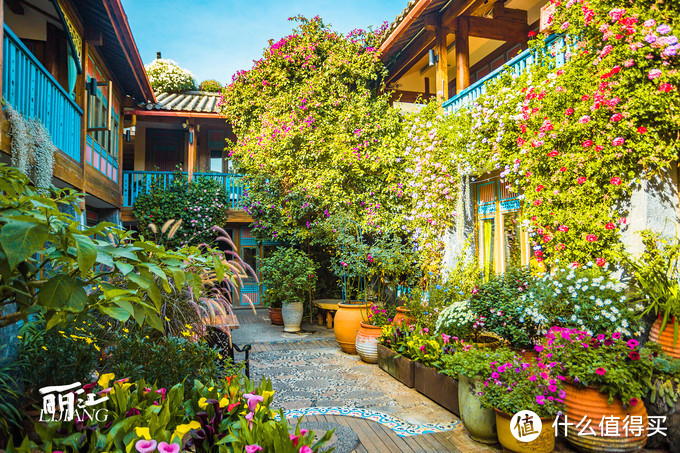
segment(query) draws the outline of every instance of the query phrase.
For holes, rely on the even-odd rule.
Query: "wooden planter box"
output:
[[[378,343],[378,364],[380,368],[405,385],[410,388],[414,388],[414,366],[415,362],[402,356],[398,357],[396,352]]]
[[[458,381],[449,376],[443,374],[439,374],[437,369],[425,366],[415,361],[414,372],[415,370],[415,389],[419,392],[445,408],[460,417],[460,413],[458,395]]]

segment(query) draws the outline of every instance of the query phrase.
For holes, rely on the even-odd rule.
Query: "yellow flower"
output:
[[[150,432],[148,427],[135,427],[135,432],[137,436],[141,438],[142,437],[147,440],[151,440],[151,437]]]
[[[223,397],[219,402],[219,407],[222,408],[223,408],[229,404],[229,400],[225,397]]]
[[[46,346],[42,346],[42,349],[47,350],[48,350]]]
[[[94,347],[98,352],[101,351],[100,347],[95,344],[94,343]]]
[[[122,329],[125,333],[129,333],[129,329],[125,328]]]
[[[269,399],[271,396],[273,399],[274,391],[268,391],[266,390],[262,392],[263,400],[264,404],[265,403],[270,400]]]
[[[120,386],[122,391],[128,390],[127,389],[131,386],[133,385],[130,383],[124,383]]]
[[[164,317],[165,321],[170,322],[171,320],[166,316]]]
[[[108,374],[103,374],[99,379],[97,384],[104,388],[107,388],[110,381],[115,377],[115,373],[106,373]]]
[[[23,339],[23,336],[17,336],[18,339]]]
[[[202,409],[206,409],[208,405],[207,400],[207,399],[203,397],[204,398],[200,398],[198,402],[198,406]]]
[[[201,426],[199,422],[195,421],[191,421],[190,423],[186,424],[178,425],[175,430],[172,437],[174,438],[176,436],[181,440],[190,430],[195,429],[199,429]]]
[[[185,324],[185,327],[190,330],[192,329],[192,326],[189,324]]]

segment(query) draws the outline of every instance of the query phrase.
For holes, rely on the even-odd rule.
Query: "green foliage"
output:
[[[203,81],[199,86],[199,90],[203,92],[212,93],[219,93],[222,89],[222,84],[216,80],[209,79]]]
[[[485,387],[481,396],[482,402],[486,407],[492,407],[511,415],[523,410],[530,410],[536,413],[540,418],[551,418],[564,408],[563,400],[566,395],[562,389],[562,380],[556,374],[556,363],[543,363],[540,359],[535,363],[530,364],[515,356],[506,362],[489,362],[491,372],[484,382]]]
[[[158,93],[177,93],[194,90],[196,89],[196,83],[193,74],[189,71],[180,67],[176,62],[166,59],[156,59],[145,66],[149,81],[154,91]]]
[[[601,392],[609,395],[609,405],[617,398],[626,406],[638,404],[639,400],[646,394],[651,384],[653,369],[653,360],[660,349],[659,344],[649,343],[642,348],[637,340],[627,339],[618,332],[593,336],[576,329],[553,327],[546,336],[545,351],[553,354],[551,359],[561,364],[561,370],[564,375],[572,378],[575,384],[597,387]],[[537,351],[542,351],[544,346],[536,346]]]
[[[531,307],[527,307],[520,296],[532,286],[534,278],[529,271],[523,268],[505,270],[505,274],[494,276],[474,290],[470,302],[472,309],[478,316],[477,327],[496,334],[508,341],[513,346],[518,348],[533,347],[538,338],[541,325],[540,312],[534,316],[530,316]]]
[[[440,333],[445,333],[459,338],[463,340],[469,340],[477,330],[474,328],[475,322],[478,318],[476,314],[472,309],[468,300],[456,301],[445,307],[438,315],[436,322],[436,331]]]
[[[10,357],[3,357],[0,361],[0,445],[4,445],[6,439],[10,436],[11,432],[21,428],[22,416],[21,406],[25,403],[22,400],[22,386],[25,382],[21,377],[21,370],[24,365],[22,360],[15,360]],[[0,349],[0,353],[4,353],[7,345],[3,345]]]
[[[279,247],[269,257],[262,259],[260,269],[263,284],[266,286],[265,299],[269,305],[273,302],[290,303],[302,301],[307,293],[314,288],[317,279],[316,272],[318,268],[317,264],[308,257],[303,251],[290,247]]]
[[[680,396],[680,359],[673,358],[662,352],[654,359],[653,368],[652,384],[649,389],[649,393],[648,398],[652,404],[656,403],[657,399],[664,402],[669,408],[673,408],[677,403]]]
[[[253,216],[256,236],[261,239],[277,238],[292,243],[304,243],[308,239],[323,238],[333,231],[327,227],[328,219],[337,216],[355,219],[366,231],[393,230],[393,212],[400,210],[403,193],[399,190],[402,165],[400,161],[401,117],[389,104],[389,93],[380,93],[386,71],[376,52],[378,34],[371,31],[354,31],[345,36],[328,28],[320,18],[306,19],[298,16],[300,24],[291,34],[276,42],[272,41],[251,70],[238,72],[230,85],[223,90],[222,113],[233,126],[238,139],[229,152],[240,171],[245,174],[248,193],[246,210]]]
[[[505,348],[501,348],[494,350],[487,348],[471,348],[466,350],[464,349],[454,354],[442,356],[442,368],[441,373],[457,378],[461,375],[471,378],[485,380],[489,379],[494,369],[490,366],[493,363],[505,364],[515,359],[515,353],[509,349]]]
[[[212,244],[217,236],[212,229],[212,225],[224,225],[227,220],[228,196],[223,185],[219,181],[205,178],[195,178],[190,184],[186,175],[176,171],[171,182],[165,185],[160,179],[151,184],[150,191],[139,196],[134,203],[133,212],[138,220],[140,233],[146,237],[153,237],[155,234],[149,224],[162,225],[171,220],[181,220],[181,227],[174,236],[166,241],[167,247],[178,247],[186,245],[198,245],[204,243]]]

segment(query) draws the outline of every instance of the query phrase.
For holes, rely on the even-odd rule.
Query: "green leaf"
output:
[[[222,282],[222,281],[224,277],[224,270],[223,265],[221,259],[218,255],[213,255],[213,260],[215,272],[216,274],[217,282]]]
[[[102,306],[98,308],[102,313],[107,315],[121,322],[125,322],[130,318],[131,314],[125,309],[119,306]]]
[[[38,296],[38,303],[44,307],[57,309],[63,307],[71,297],[76,285],[75,279],[65,274],[57,274],[45,283],[39,291]]]
[[[97,253],[96,262],[109,267],[113,268],[114,266],[114,262],[112,256],[103,250],[101,249],[97,251]]]
[[[9,220],[0,230],[0,244],[4,250],[11,269],[13,269],[19,264],[41,249],[42,249],[48,238],[49,228],[48,224],[20,220]]]
[[[123,275],[123,276],[127,276],[134,270],[134,266],[128,263],[118,261],[114,263],[116,264],[115,265]]]
[[[78,263],[78,267],[83,274],[90,270],[97,258],[97,250],[92,240],[87,236],[76,234],[74,238],[76,242]]]

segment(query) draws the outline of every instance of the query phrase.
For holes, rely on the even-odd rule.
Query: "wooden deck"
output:
[[[304,420],[311,422],[326,422],[335,423],[349,427],[358,435],[360,443],[353,453],[380,453],[389,452],[393,453],[402,452],[408,453],[437,452],[472,453],[499,452],[501,448],[496,448],[477,443],[469,439],[464,429],[460,428],[446,432],[430,434],[423,434],[406,437],[400,437],[390,429],[376,422],[352,417],[341,416],[319,415],[304,416]],[[290,422],[295,423],[295,419]]]

